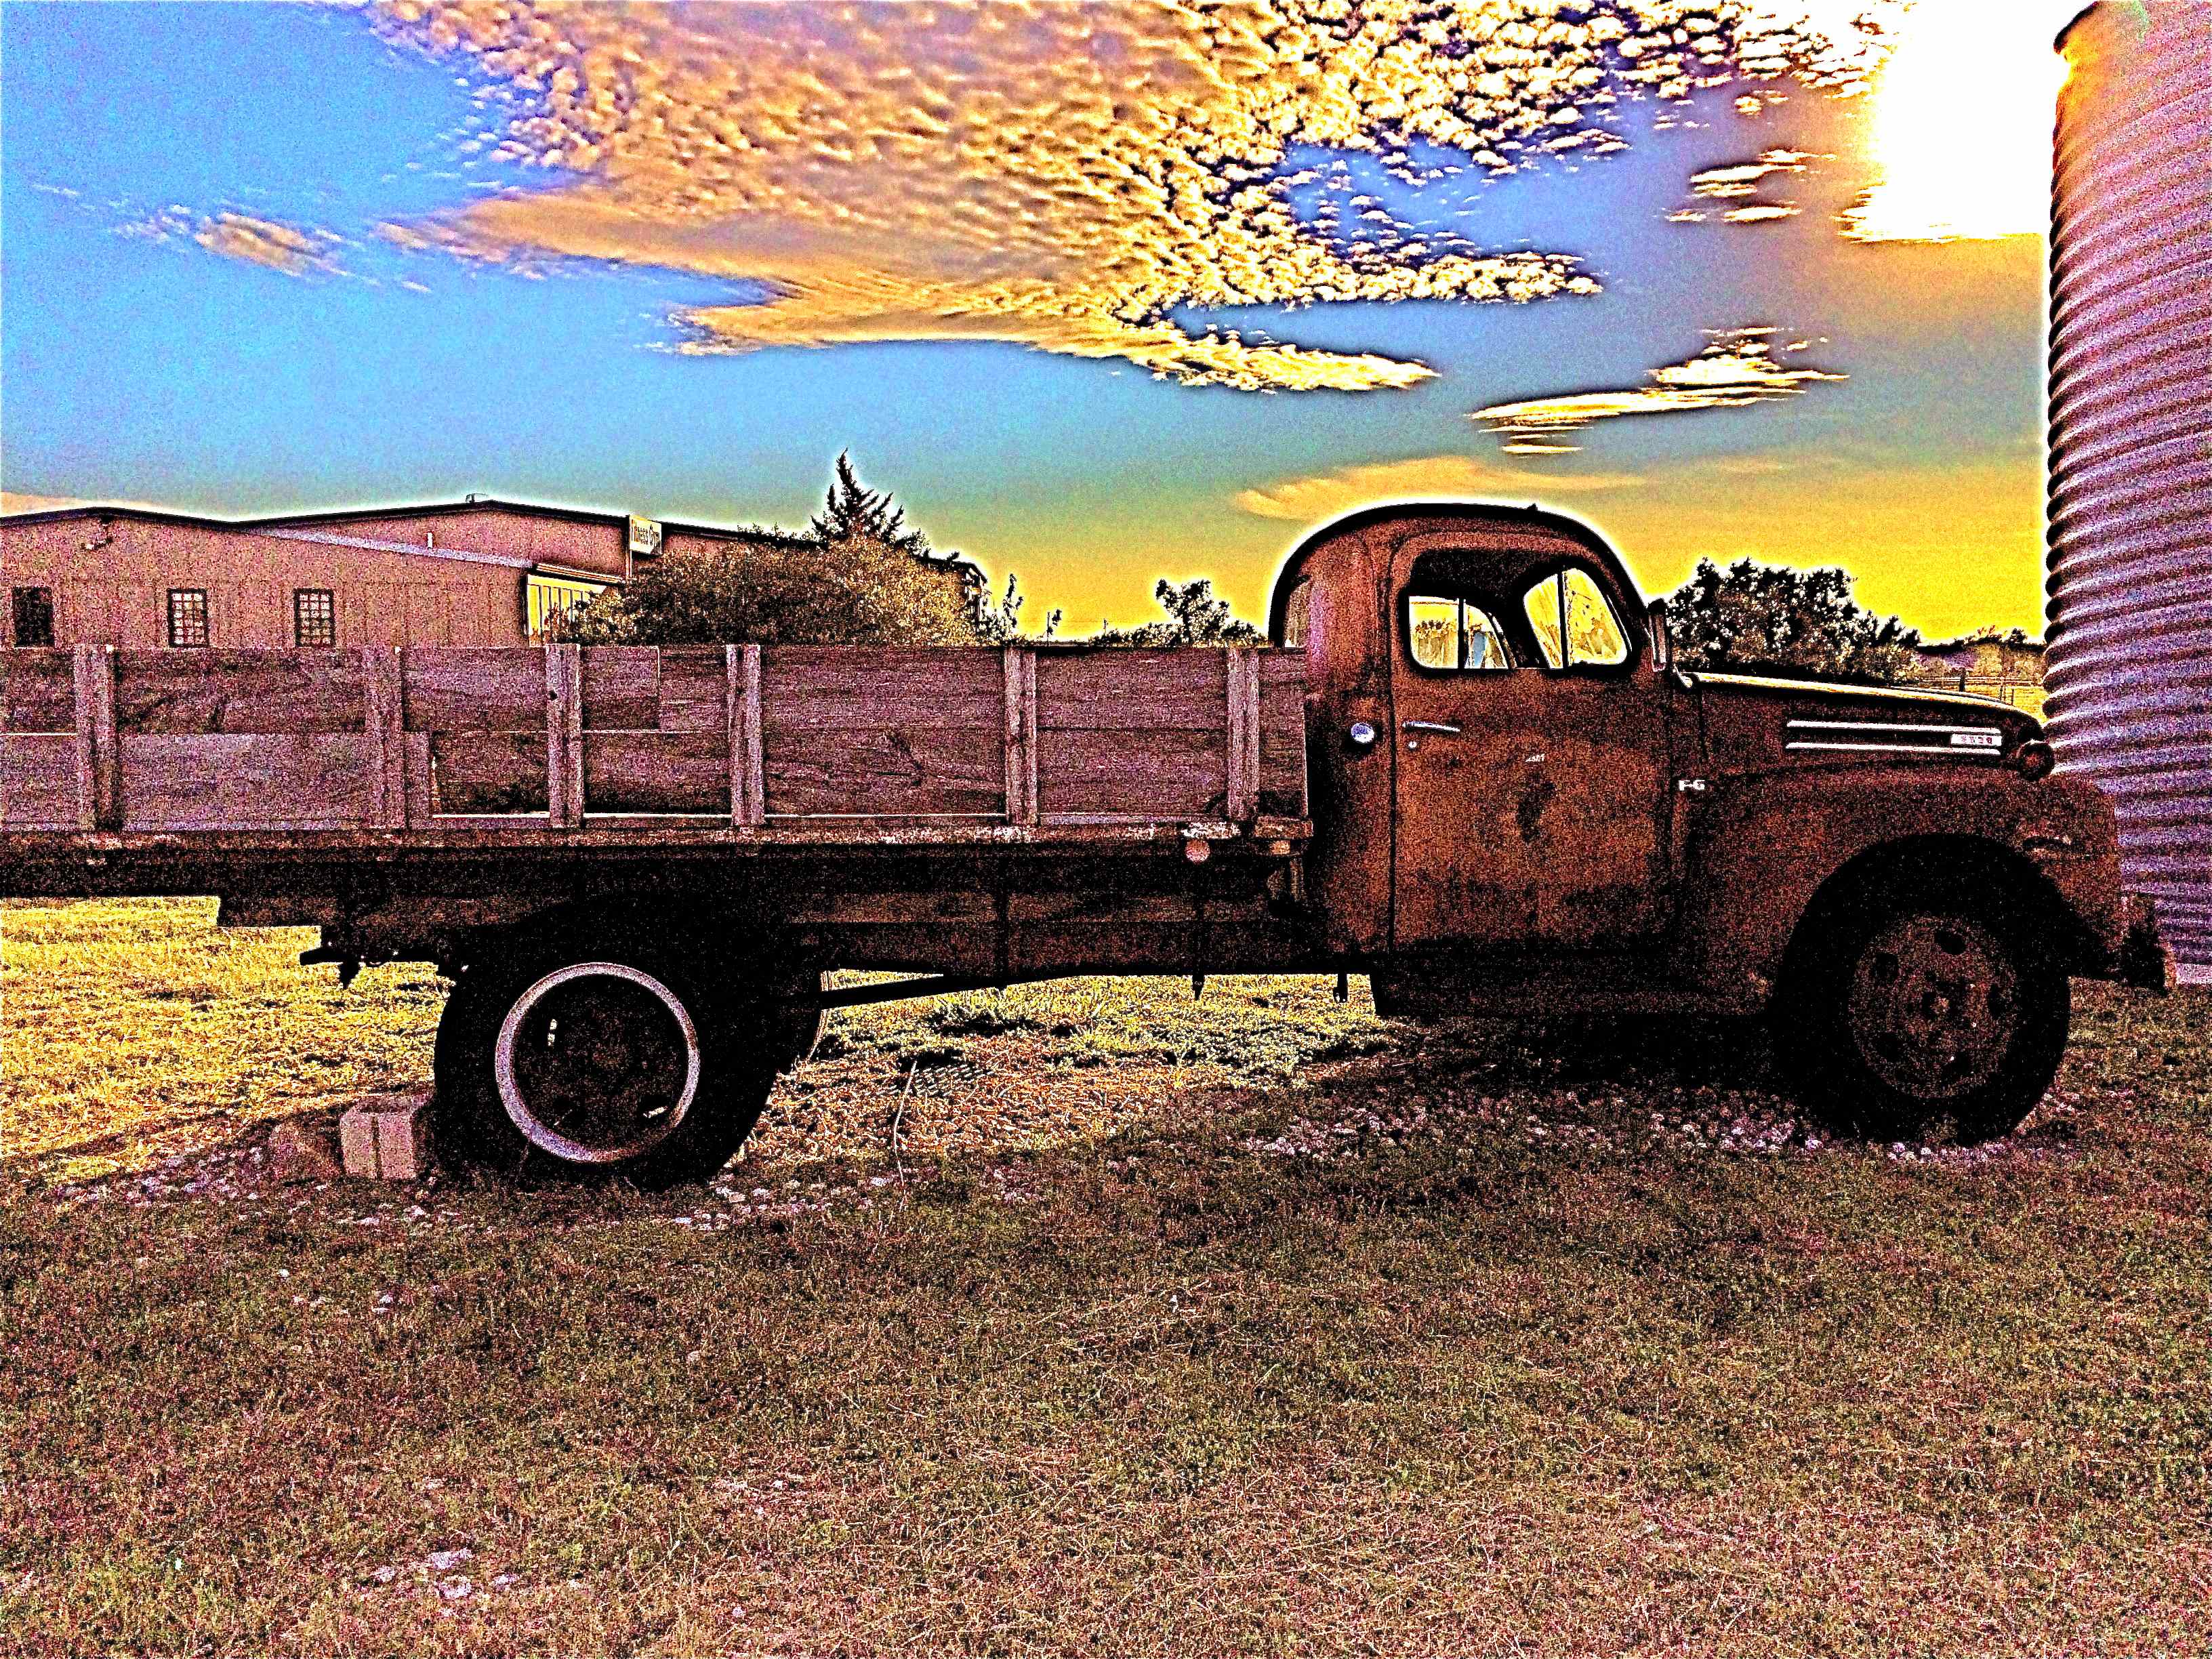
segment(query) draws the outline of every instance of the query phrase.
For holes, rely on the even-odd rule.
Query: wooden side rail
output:
[[[108,646],[0,651],[0,830],[179,833],[352,830],[400,836],[495,825],[574,837],[593,824],[708,819],[735,836],[819,821],[997,825],[1026,832],[1061,827],[1297,821],[1306,817],[1302,655],[1292,652],[1040,648],[593,647],[249,652],[118,650]]]

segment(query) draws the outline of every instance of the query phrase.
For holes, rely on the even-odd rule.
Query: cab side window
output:
[[[1490,614],[1465,599],[1413,594],[1407,599],[1408,643],[1414,661],[1423,668],[1438,671],[1494,671],[1511,668],[1513,663],[1503,634]]]
[[[1283,611],[1280,646],[1287,649],[1302,649],[1306,645],[1310,629],[1310,605],[1313,583],[1310,576],[1298,580],[1286,598]]]
[[[1592,577],[1580,568],[1570,567],[1531,585],[1523,594],[1523,608],[1547,667],[1556,670],[1579,665],[1617,665],[1629,659],[1629,644],[1613,611]]]

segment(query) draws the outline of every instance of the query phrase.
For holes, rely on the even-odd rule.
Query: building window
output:
[[[53,611],[52,590],[45,587],[15,587],[12,593],[12,641],[18,647],[50,647],[54,645]]]
[[[167,596],[168,644],[173,647],[207,647],[210,643],[207,595],[204,590],[171,589]]]
[[[604,590],[605,585],[551,578],[532,574],[526,578],[527,632],[533,641],[564,633],[575,611]]]
[[[334,595],[330,590],[300,589],[295,591],[295,644],[300,647],[331,647],[337,645],[335,622]]]

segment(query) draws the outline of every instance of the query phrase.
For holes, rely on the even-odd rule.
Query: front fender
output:
[[[2127,926],[2113,809],[2094,785],[2060,775],[2031,781],[2009,770],[1856,766],[1827,771],[1805,769],[1719,781],[1696,809],[1685,849],[1680,939],[1691,969],[1722,1005],[1750,1012],[1764,1006],[1772,994],[1791,935],[1821,889],[1857,860],[1891,854],[1940,867],[1951,860],[1966,884],[1996,878],[2027,882],[2054,904],[2062,937],[2056,941],[2073,973],[2110,977],[2119,971]]]

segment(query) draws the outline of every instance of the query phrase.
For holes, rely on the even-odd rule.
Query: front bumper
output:
[[[2172,949],[2159,934],[2154,902],[2146,895],[2129,891],[2123,896],[2123,939],[2118,955],[2115,977],[2123,984],[2162,995],[2171,993],[2176,982],[2176,965]]]

